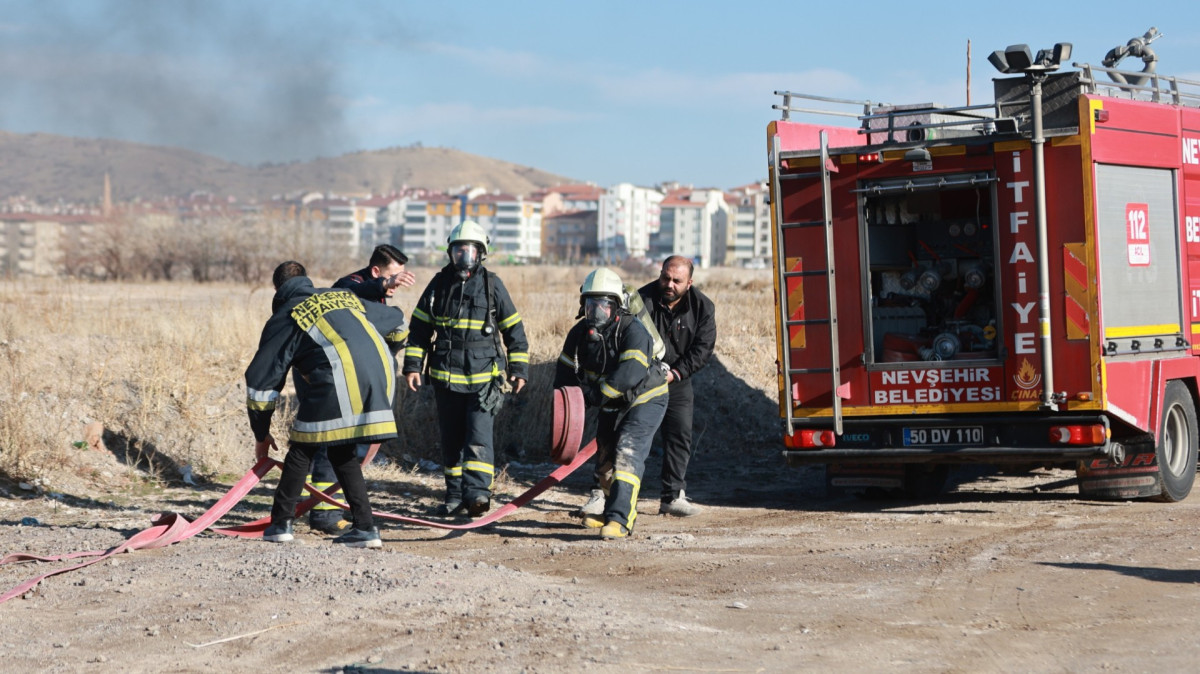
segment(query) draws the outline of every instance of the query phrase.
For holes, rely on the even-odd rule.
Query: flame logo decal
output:
[[[1040,385],[1041,380],[1041,375],[1035,369],[1027,359],[1023,359],[1020,367],[1016,374],[1014,374],[1013,379],[1017,386],[1025,390],[1030,390]]]

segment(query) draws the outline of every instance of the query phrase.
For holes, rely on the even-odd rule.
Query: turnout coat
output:
[[[274,312],[263,329],[257,352],[246,370],[247,404],[251,426],[257,442],[266,438],[288,371],[292,370],[299,408],[288,438],[293,442],[322,444],[373,443],[397,436],[392,408],[396,369],[393,352],[403,347],[409,330],[402,310],[377,303],[366,303],[347,290],[315,289],[308,277],[295,277],[283,283],[273,299]]]
[[[410,343],[405,354],[403,373],[420,373],[424,368],[435,385],[458,393],[483,392],[487,386],[503,381],[505,374],[528,380],[529,348],[522,319],[501,279],[481,266],[465,280],[460,278],[452,265],[446,265],[428,284],[412,313],[413,323]]]

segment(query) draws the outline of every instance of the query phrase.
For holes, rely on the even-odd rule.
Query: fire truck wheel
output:
[[[1182,501],[1189,495],[1196,477],[1198,443],[1200,439],[1196,411],[1188,388],[1180,381],[1171,381],[1166,384],[1159,440],[1156,446],[1156,458],[1161,478],[1162,492],[1154,500],[1169,502]]]

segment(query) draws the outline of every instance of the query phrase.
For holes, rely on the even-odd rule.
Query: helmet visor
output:
[[[451,260],[455,267],[460,270],[472,270],[480,261],[479,250],[475,244],[470,242],[457,242],[450,246],[449,251]]]

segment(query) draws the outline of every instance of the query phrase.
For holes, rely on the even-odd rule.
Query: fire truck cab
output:
[[[1020,44],[992,58],[1014,74],[994,79],[994,102],[974,106],[894,105],[782,92],[781,118],[768,126],[780,402],[786,460],[790,465],[825,464],[831,488],[881,488],[923,497],[939,491],[951,463],[1075,466],[1082,494],[1100,498],[1182,500],[1190,494],[1197,468],[1197,404],[1200,346],[1200,83],[1077,63],[1059,71],[1062,44],[1033,56]],[[792,114],[831,114],[830,106],[855,105],[856,126],[793,121]]]

